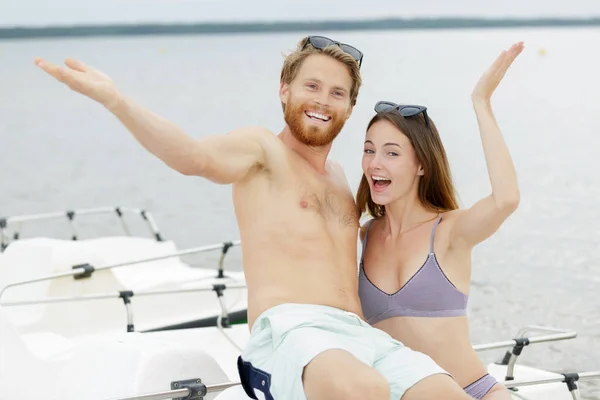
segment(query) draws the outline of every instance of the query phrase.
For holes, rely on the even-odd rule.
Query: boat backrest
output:
[[[96,271],[89,278],[77,279],[71,276],[9,288],[0,301],[26,301],[62,297],[77,297],[96,294],[115,294],[114,298],[106,299],[23,305],[7,307],[7,315],[21,333],[45,331],[55,332],[67,337],[108,331],[124,332],[127,324],[126,311],[122,299],[117,298],[117,293],[124,290],[142,291],[185,287],[190,282],[197,284],[207,277],[214,277],[217,273],[209,269],[193,268],[184,263],[176,256],[153,261],[138,262],[142,260],[176,254],[177,248],[172,241],[159,242],[148,238],[117,236],[75,241],[45,238],[28,238],[12,242],[0,257],[0,286],[13,282],[22,281],[71,271],[74,265],[87,264],[96,267],[139,261],[135,264]],[[156,298],[148,297],[133,298],[132,304],[134,319],[138,321],[139,310],[147,308],[146,304],[157,303]],[[177,298],[170,296],[159,298],[165,305]],[[212,302],[214,298],[213,293],[207,293]],[[180,321],[172,317],[173,324]],[[217,251],[212,255],[218,257]]]
[[[104,262],[102,254],[87,247],[83,243],[65,240],[45,238],[29,238],[12,242],[0,257],[0,286],[4,287],[8,284],[30,280],[70,271],[74,265],[88,263],[101,266]],[[105,318],[104,307],[90,302],[72,302],[74,303],[41,304],[5,307],[5,315],[20,333],[42,331],[61,332],[53,328],[67,324],[78,324],[87,331],[94,328],[94,322]],[[7,289],[2,297],[1,302],[41,300],[56,297],[69,297],[95,293],[104,293],[112,290],[116,292],[123,289],[110,270],[97,272],[91,279],[76,280],[72,277],[65,277],[11,287]],[[123,322],[123,314],[111,316]],[[114,300],[115,307],[119,307],[119,300]]]

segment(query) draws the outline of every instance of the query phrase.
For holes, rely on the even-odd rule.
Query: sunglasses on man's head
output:
[[[310,43],[314,47],[322,50],[329,46],[334,45],[339,46],[341,50],[353,57],[358,63],[359,67],[361,66],[363,57],[363,53],[354,47],[350,45],[336,41],[326,37],[320,36],[309,36],[303,45],[302,50]]]
[[[398,112],[404,117],[409,117],[417,115],[423,112],[427,127],[430,128],[429,123],[427,112],[427,107],[418,105],[399,105],[395,103],[387,101],[380,101],[376,103],[374,108],[377,113],[387,112],[392,110],[396,110]]]

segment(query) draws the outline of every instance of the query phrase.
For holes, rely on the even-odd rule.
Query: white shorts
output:
[[[249,341],[238,362],[240,376],[247,394],[253,398],[272,400],[306,400],[302,379],[304,367],[321,352],[331,349],[341,349],[348,352],[367,365],[372,366],[384,376],[390,385],[391,399],[398,400],[411,387],[422,379],[435,374],[449,374],[440,367],[427,355],[410,349],[383,331],[373,327],[353,313],[327,306],[304,304],[283,304],[272,308],[261,314],[254,323]]]

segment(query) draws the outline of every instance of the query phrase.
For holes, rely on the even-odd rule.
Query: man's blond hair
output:
[[[285,57],[281,73],[280,82],[290,84],[297,75],[305,59],[309,56],[315,54],[322,54],[330,57],[335,60],[340,62],[346,66],[351,77],[352,81],[352,86],[349,94],[352,107],[356,104],[359,91],[362,81],[359,64],[352,56],[345,52],[338,45],[332,45],[322,49],[318,49],[314,47],[309,43],[304,47],[308,37],[304,37],[297,45],[297,49]],[[285,111],[285,105],[282,105]]]

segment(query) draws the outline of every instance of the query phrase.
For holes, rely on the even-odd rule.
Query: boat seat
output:
[[[125,312],[118,299],[97,301],[11,306],[5,308],[5,315],[20,333],[49,332],[59,333],[70,337],[76,334],[96,332],[107,326],[123,326]],[[72,270],[73,265],[88,263],[95,266],[105,264],[105,255],[94,249],[90,248],[83,242],[46,238],[28,238],[12,242],[2,255],[0,269],[0,286],[47,276]],[[96,271],[91,279],[77,279],[66,277],[17,286],[7,289],[2,298],[2,302],[42,300],[53,297],[72,297],[95,293],[124,290],[123,286],[110,270]],[[62,327],[67,327],[73,332],[67,335]]]
[[[12,242],[7,248],[0,259],[0,287],[7,284],[53,274],[71,271],[73,266],[86,263],[95,267],[133,261],[176,253],[177,249],[172,241],[158,242],[152,239],[120,236],[75,241],[47,238],[28,238]],[[139,290],[148,289],[168,283],[173,280],[190,280],[198,277],[198,272],[184,264],[177,256],[165,259],[107,270],[93,272],[93,279],[83,279],[75,282],[72,278],[41,282],[45,285],[34,284],[47,291],[49,286],[58,286],[52,289],[62,295],[68,295],[96,292],[100,289],[106,290],[109,285],[115,290],[135,288]],[[10,292],[22,290],[20,288],[14,288]],[[165,274],[167,268],[171,274]]]
[[[178,250],[172,241],[158,242],[154,239],[122,236],[116,236],[75,241],[47,238],[28,238],[12,242],[0,257],[0,286],[70,271],[74,265],[87,264],[96,267],[117,264],[173,254]],[[178,256],[93,272],[91,278],[77,279],[71,276],[9,288],[2,298],[2,302],[28,301],[59,297],[75,297],[96,294],[116,294],[124,290],[141,291],[186,289],[211,284],[216,278],[216,271],[208,268],[193,268],[182,262]],[[126,311],[122,300],[116,297],[108,299],[54,303],[43,303],[6,307],[6,316],[21,334],[46,331],[58,333],[68,338],[101,332],[117,332],[126,330]],[[185,323],[215,316],[221,311],[215,292],[197,292],[179,295],[134,297],[132,305],[135,329],[148,329]],[[227,302],[236,310],[245,309],[246,297],[245,289],[234,289],[227,292]],[[243,271],[227,273],[231,281],[244,282]]]

